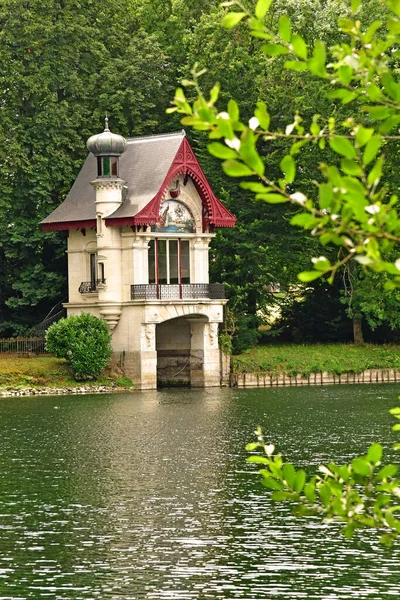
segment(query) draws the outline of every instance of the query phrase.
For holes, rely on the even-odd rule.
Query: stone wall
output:
[[[287,386],[321,385],[338,384],[380,383],[396,382],[400,382],[400,372],[392,369],[386,370],[367,370],[359,374],[349,373],[338,375],[327,373],[314,373],[307,377],[298,374],[291,377],[283,374],[273,376],[261,373],[253,373],[231,374],[230,383],[231,387],[264,387]]]

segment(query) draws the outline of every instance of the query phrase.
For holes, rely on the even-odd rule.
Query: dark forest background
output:
[[[181,130],[178,116],[164,113],[181,79],[190,77],[190,71],[196,62],[209,69],[202,79],[205,90],[218,80],[221,84],[221,111],[231,96],[240,104],[242,116],[250,118],[258,100],[266,101],[274,129],[284,129],[298,110],[306,121],[315,113],[335,113],[336,119],[351,116],[350,109],[326,100],[324,84],[311,79],[309,73],[282,70],[282,57],[267,58],[260,50],[262,42],[250,37],[244,25],[229,31],[220,26],[224,11],[215,0],[30,0],[2,0],[0,14],[0,337],[23,334],[38,322],[67,294],[66,237],[61,233],[43,233],[38,224],[65,198],[86,156],[86,139],[102,129],[106,112],[110,115],[110,129],[127,137]],[[398,292],[383,293],[383,275],[366,275],[356,267],[342,271],[332,286],[319,280],[306,288],[297,282],[296,273],[310,268],[310,256],[338,252],[321,247],[303,231],[288,225],[294,209],[257,202],[233,180],[223,175],[218,161],[207,153],[208,135],[188,130],[187,135],[216,194],[238,218],[236,229],[219,230],[212,246],[211,281],[225,282],[230,298],[225,331],[233,337],[234,351],[240,351],[257,341],[353,341],[353,326],[362,327],[364,338],[371,341],[396,341],[399,325]],[[309,44],[320,37],[331,46],[338,39],[337,16],[348,9],[345,0],[278,0],[268,17],[272,25],[284,11]],[[317,148],[302,154],[296,185],[310,191],[319,175],[319,163],[328,158]],[[279,163],[286,143],[276,141],[264,150],[270,178],[280,177]],[[364,12],[370,22],[383,12],[379,0],[364,2]],[[399,147],[394,143],[388,158],[388,178],[396,178]]]

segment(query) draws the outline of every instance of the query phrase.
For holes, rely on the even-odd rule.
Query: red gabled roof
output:
[[[106,219],[106,226],[155,225],[159,218],[160,207],[162,199],[172,180],[182,174],[191,177],[202,200],[205,211],[205,219],[211,226],[218,227],[234,227],[236,219],[224,205],[215,196],[186,137],[184,137],[178,150],[158,192],[149,203],[145,206],[135,215],[131,217],[112,215]]]
[[[106,225],[111,226],[151,225],[157,223],[161,202],[165,193],[173,180],[180,174],[192,178],[202,201],[203,209],[203,222],[205,227],[233,227],[236,219],[214,195],[183,131],[175,133],[127,139],[127,148],[120,158],[120,176],[127,184],[124,190],[125,199],[117,210],[106,219]],[[41,223],[42,230],[63,230],[95,227],[96,219],[95,191],[90,184],[97,171],[96,159],[93,154],[89,154],[66,199],[49,215]]]

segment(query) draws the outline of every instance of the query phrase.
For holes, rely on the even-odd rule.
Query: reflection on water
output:
[[[399,596],[399,546],[389,551],[378,546],[375,536],[368,532],[349,542],[340,535],[337,526],[321,525],[313,519],[296,521],[285,506],[271,504],[252,466],[245,464],[244,444],[251,439],[254,428],[259,423],[289,459],[309,470],[325,460],[347,461],[353,453],[364,452],[371,442],[383,439],[389,452],[393,437],[388,409],[396,404],[399,385],[250,390],[184,390],[101,396],[3,399],[0,404],[1,435],[0,446],[0,599],[165,599],[321,599],[382,598]]]

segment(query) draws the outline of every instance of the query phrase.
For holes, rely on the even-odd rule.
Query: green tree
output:
[[[92,379],[106,367],[112,355],[111,336],[107,324],[89,313],[83,313],[79,315],[73,315],[52,324],[46,332],[46,349],[60,358],[65,358],[69,363],[76,380],[85,380]]]
[[[38,223],[61,202],[70,188],[86,155],[85,140],[101,127],[106,111],[111,114],[110,125],[125,135],[149,133],[160,123],[170,90],[165,56],[156,37],[145,34],[135,12],[133,3],[128,0],[111,2],[85,0],[78,5],[72,0],[4,0],[0,7],[0,65],[2,97],[0,128],[0,276],[1,312],[0,333],[17,333],[38,322],[55,302],[66,296],[66,280],[65,239],[58,234],[40,232]]]
[[[206,153],[207,136],[202,130],[190,135],[215,190],[238,218],[235,231],[220,231],[213,245],[215,250],[211,273],[214,279],[226,282],[230,295],[230,305],[236,317],[237,350],[242,349],[244,340],[249,343],[256,340],[258,327],[276,301],[269,292],[269,284],[278,282],[283,290],[300,285],[296,274],[306,268],[310,254],[315,253],[318,242],[291,228],[288,223],[297,209],[283,204],[266,206],[263,201],[254,204],[247,190],[238,191],[228,178],[218,172],[216,158]],[[253,114],[253,107],[260,101],[267,102],[271,129],[284,131],[293,112],[298,110],[304,121],[311,121],[315,113],[329,114],[333,111],[338,122],[354,115],[352,105],[342,105],[327,97],[330,82],[321,80],[316,86],[314,74],[306,70],[299,71],[283,69],[288,56],[278,53],[268,57],[261,48],[265,40],[250,34],[255,33],[241,23],[233,33],[222,25],[223,9],[215,7],[208,13],[203,13],[194,27],[186,32],[187,60],[180,74],[187,76],[187,66],[196,63],[207,66],[207,72],[202,75],[202,85],[207,88],[217,79],[220,84],[219,102],[224,103],[233,97],[240,107],[241,120],[245,123]],[[277,28],[279,19],[288,15],[292,20],[292,26],[312,46],[321,37],[329,46],[343,39],[343,35],[335,25],[338,12],[344,15],[351,13],[347,2],[333,1],[307,0],[300,3],[275,1],[264,19],[268,27]],[[308,151],[298,154],[296,184],[298,190],[316,197],[317,191],[314,180],[323,181],[318,167],[321,162],[334,160],[335,153],[328,148],[313,147],[312,151]],[[290,142],[282,137],[265,140],[257,139],[269,179],[276,180],[282,175],[279,166],[282,155],[290,151]],[[363,17],[367,17],[369,23],[386,9],[378,0],[370,0],[363,9]],[[361,319],[354,317],[353,324],[356,335],[361,334]],[[188,100],[195,99],[191,89],[187,87]],[[336,260],[332,249],[329,253],[330,260]],[[321,334],[327,324],[320,322]],[[305,298],[310,283],[304,286]],[[397,161],[393,153],[393,165]],[[253,335],[248,335],[250,327]]]

